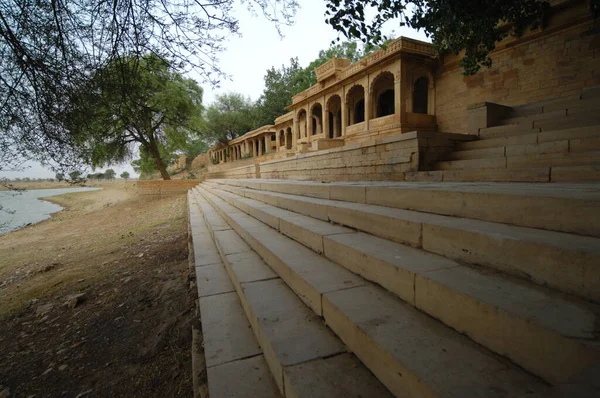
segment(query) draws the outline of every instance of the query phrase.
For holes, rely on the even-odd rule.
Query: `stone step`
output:
[[[586,126],[553,131],[547,131],[502,137],[475,140],[477,141],[461,142],[456,144],[455,151],[462,151],[489,148],[533,144],[539,144],[557,141],[569,141],[577,145],[577,139],[581,140],[590,139],[590,141],[600,138],[600,128],[594,124],[590,126]]]
[[[536,133],[541,130],[538,128],[534,128],[531,126],[516,124],[511,124],[507,125],[502,125],[479,129],[479,135],[480,139],[491,139],[503,137],[517,136],[522,135]]]
[[[427,396],[464,397],[467,390],[470,396],[520,396],[527,394],[534,396],[545,396],[549,391],[549,387],[535,377],[500,358],[464,336],[412,307],[384,289],[356,277],[347,279],[340,271],[344,269],[297,242],[282,235],[253,217],[237,211],[230,205],[203,188],[198,188],[200,192],[231,225],[234,229],[293,290],[319,314],[323,316],[325,322],[394,395],[400,397],[422,397]],[[317,296],[317,301],[306,299]],[[260,291],[262,297],[267,295]]]
[[[561,140],[559,141],[552,141],[544,143],[534,143],[510,145],[477,149],[461,150],[454,151],[448,154],[447,160],[467,160],[529,155],[535,155],[551,153],[567,153],[571,151],[569,140]],[[573,152],[579,152],[600,150],[600,140],[596,138],[591,139],[581,139],[571,140],[573,143]]]
[[[227,293],[227,299],[232,294],[240,304],[235,310],[219,307],[205,309],[216,318],[208,326],[216,325],[215,332],[224,347],[243,344],[236,335],[228,333],[226,322],[232,316],[244,319],[245,323],[238,332],[247,335],[258,341],[274,380],[275,390],[287,397],[329,397],[337,395],[346,397],[391,397],[390,393],[356,357],[348,352],[344,345],[316,314],[311,311],[292,291],[231,228],[223,229],[224,219],[202,198],[198,197],[198,202],[202,203],[206,223],[225,267],[219,264],[219,276],[210,271],[198,276],[198,280],[204,283],[215,294],[216,286],[226,285],[234,293]],[[241,382],[228,376],[228,383],[235,385]],[[222,356],[224,351],[216,351]],[[211,395],[218,397],[230,395]],[[206,269],[212,266],[200,267]],[[226,296],[222,294],[213,297]]]
[[[515,169],[511,168],[476,170],[470,170],[462,169],[458,170],[405,172],[405,181],[416,182],[519,182],[531,183],[552,182],[564,183],[585,182],[595,183],[600,181],[600,165],[585,165],[583,166],[560,166],[540,168]]]
[[[516,125],[514,124],[525,126],[529,128],[533,128],[535,121],[550,119],[557,119],[567,116],[567,108],[561,108],[556,110],[540,113],[524,116],[511,117],[504,119],[500,122],[500,125]]]
[[[223,265],[217,257],[212,264],[196,263],[195,268],[202,328],[209,395],[215,397],[281,397],[280,393],[274,380],[269,371],[265,358],[245,316],[241,303]],[[190,222],[192,231],[192,242],[195,254],[199,255],[206,250],[216,252],[200,211],[193,198],[189,203]]]
[[[467,267],[449,259],[407,246],[331,224],[211,187],[210,192],[226,202],[252,216],[307,247],[368,280],[379,284],[406,302],[499,354],[507,357],[527,370],[553,383],[563,382],[600,358],[600,348],[589,343],[596,341],[594,333],[598,307],[531,284],[513,280],[498,274]],[[549,351],[546,347],[562,347],[561,351]]]
[[[288,210],[325,221],[329,221],[400,243],[416,247],[457,260],[485,266],[593,301],[600,301],[600,270],[597,266],[600,262],[600,239],[596,238],[469,219],[452,217],[373,205],[314,198],[249,189],[233,188],[234,193]],[[225,191],[230,189],[226,186],[221,186]]]
[[[243,196],[244,191],[234,189],[252,186],[259,190],[358,203],[363,203],[444,215],[474,219],[600,237],[600,186],[593,184],[519,184],[504,183],[484,184],[471,183],[359,182],[322,183],[309,181],[297,181],[261,179],[259,180],[209,180],[220,185],[228,186],[230,191]]]
[[[418,182],[515,182],[539,183],[550,181],[550,168],[518,169],[511,169],[502,168],[498,169],[469,170],[468,169],[428,171],[410,172],[405,173],[405,181]],[[571,181],[562,179],[562,181]]]
[[[562,167],[553,167],[551,170],[551,181],[562,182],[568,181],[571,182],[575,181],[580,182],[596,182],[600,181],[600,165],[588,165],[584,166]]]
[[[596,112],[591,112],[585,109],[579,109],[568,112],[568,117],[566,117],[551,119],[538,120],[534,122],[534,129],[538,128],[542,131],[553,131],[590,126],[598,126],[600,123],[600,113]]]
[[[591,88],[587,89],[584,89],[585,93],[563,97],[554,98],[512,107],[509,117],[520,117],[536,115],[542,113],[551,112],[556,110],[585,108],[592,109],[600,109],[600,98],[597,94],[597,88]]]
[[[472,170],[489,169],[497,169],[506,168],[507,162],[505,157],[498,157],[494,158],[473,159],[459,160],[455,160],[443,161],[435,163],[433,167],[436,170],[451,170],[468,169]]]
[[[552,152],[552,148],[556,149],[561,146],[553,143],[549,143],[549,145],[544,144],[514,148],[506,147],[506,153],[516,154],[513,156],[497,157],[442,161],[435,164],[434,167],[437,170],[470,170],[491,169],[514,168],[518,169],[539,168],[558,166],[571,166],[594,165],[600,163],[600,152],[596,151],[578,152]],[[529,149],[529,154],[522,154]],[[520,152],[522,155],[515,155]]]
[[[505,146],[500,146],[498,147],[491,147],[478,149],[460,150],[456,150],[448,154],[444,159],[449,161],[456,160],[481,159],[500,158],[505,156]]]

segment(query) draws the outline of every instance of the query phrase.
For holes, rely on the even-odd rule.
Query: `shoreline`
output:
[[[61,208],[48,214],[43,214],[49,216],[37,221],[27,223],[5,232],[0,233],[0,237],[29,228],[40,225],[46,221],[51,220],[62,213],[73,209],[71,208],[76,204],[66,201],[62,201],[59,199],[54,199],[62,196],[81,193],[85,193],[103,190],[104,188],[99,187],[77,187],[55,188],[55,187],[39,189],[32,189],[29,191],[38,190],[63,189],[80,188],[94,188],[93,190],[89,190],[76,192],[65,192],[54,195],[35,198],[36,200],[43,201],[59,206]]]

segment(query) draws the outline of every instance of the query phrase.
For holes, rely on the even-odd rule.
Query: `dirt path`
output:
[[[51,201],[69,207],[46,221],[0,237],[0,377],[0,397],[5,390],[13,397],[168,397],[192,396],[191,363],[190,354],[195,292],[190,286],[187,253],[186,199],[184,195],[148,200],[137,196],[132,182],[106,185],[102,191],[76,193],[53,197]]]

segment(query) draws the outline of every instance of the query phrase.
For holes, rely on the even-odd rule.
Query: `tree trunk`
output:
[[[158,147],[155,140],[151,140],[150,143],[150,152],[154,158],[156,167],[159,171],[163,180],[171,180],[170,176],[166,168],[166,166],[162,160],[160,156],[160,151],[159,153]]]

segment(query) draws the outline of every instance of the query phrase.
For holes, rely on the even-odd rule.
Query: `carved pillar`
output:
[[[369,132],[369,124],[371,117],[372,113],[371,106],[371,93],[370,80],[371,80],[369,75],[367,75],[366,80],[367,78],[366,85],[366,86],[364,90],[364,106],[365,132]]]

